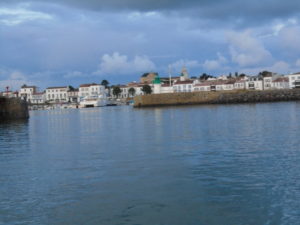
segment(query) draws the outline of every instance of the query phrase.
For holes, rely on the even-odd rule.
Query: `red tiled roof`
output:
[[[284,77],[281,77],[276,79],[272,82],[288,82],[289,81],[288,78]]]
[[[97,85],[99,84],[93,83],[89,84],[83,84],[79,86],[81,87],[88,87]]]
[[[67,88],[67,86],[63,86],[61,87],[49,87],[45,89],[58,89]]]
[[[43,92],[39,92],[32,94],[33,95],[43,95],[45,93]]]
[[[175,82],[174,85],[183,84],[193,84],[193,80],[189,80],[181,81],[179,80]]]

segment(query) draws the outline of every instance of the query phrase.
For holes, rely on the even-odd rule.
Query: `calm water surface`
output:
[[[135,109],[128,107],[112,107],[92,109],[31,112],[31,119],[27,122],[0,124],[0,224],[7,225],[23,224],[50,225],[92,225],[96,224],[111,225],[127,224],[132,225],[203,225],[249,225],[300,224],[300,102],[283,103],[218,106],[173,107],[167,108]]]

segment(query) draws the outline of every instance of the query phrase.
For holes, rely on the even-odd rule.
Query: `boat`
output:
[[[99,107],[106,106],[107,102],[106,98],[104,98],[104,97],[100,95],[101,96],[88,96],[81,99],[79,103],[79,107],[82,108]]]

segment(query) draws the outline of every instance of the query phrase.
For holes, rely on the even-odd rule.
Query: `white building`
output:
[[[211,82],[206,82],[208,81],[201,83],[199,83],[194,85],[194,90],[195,92],[200,91],[210,91],[211,89]]]
[[[263,90],[263,78],[260,76],[249,76],[247,81],[246,82],[246,89],[251,90]]]
[[[69,89],[67,92],[67,94],[68,102],[73,103],[78,103],[79,101],[79,90],[77,89]]]
[[[106,95],[105,86],[99,84],[93,83],[91,84],[84,84],[80,85],[78,95],[79,99],[81,99],[85,97],[90,98],[88,97],[93,97],[97,96],[106,97]]]
[[[51,103],[64,103],[68,102],[68,96],[69,86],[65,86],[61,87],[48,87],[46,90],[46,101],[50,102]]]
[[[242,90],[246,89],[246,81],[244,80],[236,80],[236,82],[234,84],[234,89],[238,90]]]
[[[268,90],[272,89],[272,85],[273,79],[274,79],[276,78],[271,75],[269,75],[264,77],[263,78],[263,90]]]
[[[173,92],[192,92],[193,90],[193,85],[194,81],[192,80],[188,80],[180,81],[182,80],[177,80],[173,85]]]
[[[32,95],[36,93],[37,91],[37,87],[35,86],[31,86],[23,85],[20,90],[19,92],[19,96],[23,99],[29,102],[31,102],[32,98]]]
[[[296,88],[300,88],[300,73],[294,73],[296,74],[292,74],[288,75],[289,83],[289,88],[292,89]]]
[[[273,79],[272,85],[272,89],[288,89],[289,87],[289,79],[286,77],[282,77],[278,78],[274,80]]]
[[[31,104],[44,104],[46,100],[46,97],[44,92],[40,92],[39,94],[38,92],[33,94],[32,93],[31,100]]]
[[[127,86],[128,90],[129,93],[130,88],[133,88],[135,91],[135,95],[133,96],[144,95],[143,90],[142,92],[142,88],[144,84],[143,83],[131,82],[133,83],[129,83]],[[132,97],[131,95],[130,97]]]

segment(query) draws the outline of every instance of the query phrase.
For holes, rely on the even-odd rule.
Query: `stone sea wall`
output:
[[[28,107],[26,102],[20,99],[16,98],[8,98],[0,97],[0,121],[10,120],[19,119],[25,119],[29,118],[29,116]]]
[[[208,92],[200,92],[178,93],[159,94],[155,94],[140,96],[136,96],[134,99],[134,107],[145,107],[158,106],[181,105],[210,104],[224,104],[245,103],[266,102],[289,101],[293,101],[300,100],[300,89],[294,89],[292,90],[276,90],[254,91],[244,90]]]

